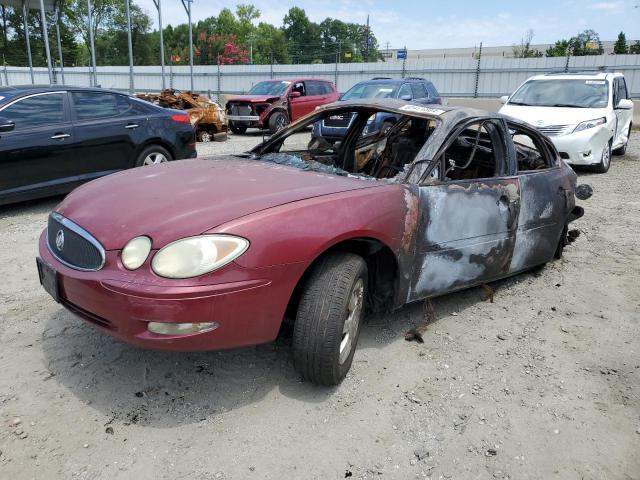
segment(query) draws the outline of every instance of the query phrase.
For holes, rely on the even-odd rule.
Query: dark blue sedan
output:
[[[338,101],[371,99],[376,100],[386,98],[398,99],[408,101],[416,101],[429,104],[442,104],[442,99],[432,82],[423,78],[411,77],[402,79],[380,78],[359,82],[342,95]],[[342,140],[354,117],[353,113],[343,113],[315,123],[312,130],[312,138],[322,138],[330,143]],[[370,118],[363,134],[367,134],[390,129],[398,119],[398,115],[387,113],[378,113]]]

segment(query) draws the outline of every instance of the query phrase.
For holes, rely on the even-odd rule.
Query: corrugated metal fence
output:
[[[553,71],[563,72],[567,66],[567,59],[563,57],[519,59],[486,56],[478,60],[471,58],[456,58],[397,61],[382,63],[348,64],[262,65],[194,66],[194,90],[217,97],[246,92],[257,82],[265,79],[314,76],[334,81],[342,93],[359,81],[377,76],[398,78],[405,76],[425,77],[432,80],[443,96],[458,97],[495,97],[512,93],[519,84],[532,75]],[[603,55],[598,56],[570,57],[568,64],[568,71],[602,70],[619,71],[625,74],[630,93],[633,98],[640,98],[640,55]],[[97,67],[97,82],[103,87],[126,91],[129,87],[128,66],[116,67]],[[159,65],[135,67],[134,88],[138,92],[160,91],[162,83]],[[189,66],[168,66],[165,71],[165,86],[183,90],[190,89]],[[4,67],[0,72],[1,85],[30,84],[29,69],[25,67]],[[64,71],[64,82],[69,85],[88,86],[90,82],[90,70],[86,67],[66,67]],[[47,69],[35,68],[35,83],[48,83]],[[60,72],[57,68],[55,75],[58,83],[62,83]]]

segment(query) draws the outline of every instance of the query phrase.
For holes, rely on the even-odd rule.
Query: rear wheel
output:
[[[247,128],[246,126],[239,126],[235,125],[232,123],[230,123],[229,126],[230,130],[235,134],[243,134],[246,132]]]
[[[600,162],[593,167],[593,171],[597,173],[605,173],[609,170],[610,166],[611,158],[611,139],[605,146],[601,154],[601,158]]]
[[[335,252],[326,255],[314,267],[303,288],[294,326],[293,343],[293,353],[294,365],[303,378],[314,383],[324,385],[336,385],[345,377],[352,363],[362,322],[367,284],[367,266],[361,256],[344,252]]]
[[[273,134],[277,132],[286,126],[290,122],[287,116],[284,112],[278,111],[272,114],[269,119],[268,124],[269,131]]]
[[[145,148],[140,154],[136,162],[136,166],[142,166],[153,165],[167,162],[173,160],[172,156],[165,148],[158,145],[152,145]]]

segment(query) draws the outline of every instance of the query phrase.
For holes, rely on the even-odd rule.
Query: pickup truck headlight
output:
[[[600,117],[602,118],[599,118],[582,122],[576,126],[573,132],[574,133],[582,131],[596,126],[601,125],[606,123],[606,118],[604,117]]]
[[[157,252],[151,263],[152,269],[157,275],[168,278],[181,279],[199,276],[216,270],[231,262],[245,252],[249,246],[249,242],[243,238],[227,235],[201,235],[178,240],[167,245]]]

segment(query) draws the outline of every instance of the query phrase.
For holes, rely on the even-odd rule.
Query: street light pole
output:
[[[87,0],[88,16],[88,21],[90,44],[90,48],[92,67],[92,71],[91,80],[92,86],[97,86],[96,62],[93,29],[93,14],[92,9],[91,0]]]
[[[195,91],[194,90],[193,73],[193,39],[192,32],[191,9],[191,5],[194,0],[181,0],[184,7],[186,11],[188,16],[189,28],[189,54],[190,76],[190,80],[191,92]]]
[[[44,4],[44,0],[40,0],[40,7],[42,27],[42,31],[44,42],[48,69],[49,81],[50,84],[53,84],[53,77],[51,56],[50,49],[46,16]]]
[[[28,23],[28,11],[26,5],[25,0],[23,0],[23,13],[24,31],[25,35],[29,66],[30,70],[30,75],[32,84],[35,84],[33,68],[32,55],[30,43]]]
[[[155,5],[158,12],[158,20],[160,43],[160,52],[162,84],[162,90],[166,89],[165,88],[165,56],[164,51],[163,30],[162,17],[161,4],[161,0],[153,0]]]
[[[60,21],[60,3],[56,4],[55,17],[56,36],[57,40],[57,46],[59,55],[60,65],[60,71],[62,80],[62,84],[65,84],[63,57],[59,25]]]
[[[133,61],[132,34],[131,29],[130,3],[130,0],[125,0],[125,11],[127,19],[127,26],[128,46],[129,68],[129,90],[130,94],[134,94],[134,84]]]

